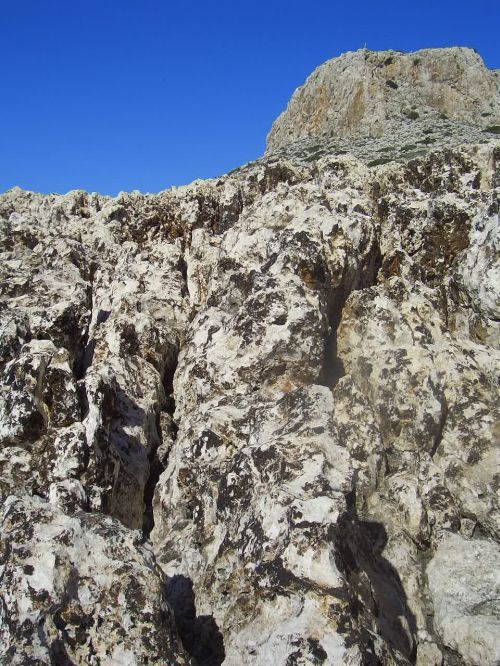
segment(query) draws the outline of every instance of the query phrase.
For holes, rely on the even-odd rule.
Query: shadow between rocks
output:
[[[220,666],[225,658],[225,653],[223,637],[213,616],[208,615],[196,616],[195,596],[191,579],[182,575],[176,575],[167,579],[166,588],[166,598],[173,611],[178,632],[185,650],[195,659],[198,666]]]
[[[388,647],[395,652],[396,664],[416,664],[416,640],[417,630],[416,619],[408,605],[407,597],[397,570],[382,554],[388,539],[387,533],[382,523],[364,521],[357,516],[354,498],[350,498],[349,509],[341,522],[335,539],[339,566],[348,581],[349,593],[352,616],[357,626],[380,635]]]

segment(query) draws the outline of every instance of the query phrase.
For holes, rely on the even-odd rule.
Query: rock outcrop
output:
[[[488,70],[477,52],[466,48],[428,49],[408,54],[395,51],[374,52],[364,49],[344,54],[321,65],[294,94],[287,108],[275,122],[268,136],[266,155],[308,163],[328,155],[351,154],[373,166],[396,161],[405,163],[438,148],[482,143],[500,133],[500,70]]]
[[[414,53],[403,53],[395,51],[372,52],[367,49],[347,53],[324,63],[313,72],[304,85],[296,90],[285,112],[275,121],[268,137],[268,151],[274,151],[298,139],[306,137],[378,137],[399,132],[408,123],[414,131],[422,121],[429,125],[442,118],[484,129],[500,125],[500,72],[488,70],[477,52],[467,48],[424,49]]]
[[[121,194],[115,199],[78,191],[62,196],[11,190],[0,197],[1,290],[0,299],[0,494],[3,503],[0,660],[15,664],[201,664],[208,665],[415,664],[419,666],[497,665],[500,655],[498,462],[500,338],[500,233],[499,228],[500,146],[491,128],[499,108],[497,77],[467,48],[409,54],[358,52],[324,64],[296,96],[271,133],[268,155],[225,176],[153,195]],[[410,133],[401,107],[413,96],[427,112],[421,131],[431,128],[436,140],[411,159],[403,150],[383,164],[375,157],[386,135],[370,137],[375,119],[387,129],[397,123]],[[348,102],[358,80],[369,72],[372,99],[363,113],[355,113]],[[343,129],[357,132],[357,149],[345,154],[329,138]],[[448,137],[440,134],[444,123],[453,128]],[[461,146],[459,128],[468,126]]]

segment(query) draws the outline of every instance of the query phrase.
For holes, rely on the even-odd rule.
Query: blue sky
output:
[[[490,68],[500,68],[500,1],[421,0],[411,3],[360,0],[356,2],[304,0],[173,2],[166,0],[0,0],[0,192],[15,185],[43,192],[63,192],[78,188],[115,195],[120,190],[154,191],[221,174],[263,154],[267,132],[297,86],[322,62],[343,52],[360,48],[414,50],[426,47],[461,45],[477,48]]]

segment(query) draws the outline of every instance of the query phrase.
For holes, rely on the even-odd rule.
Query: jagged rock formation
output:
[[[267,153],[310,161],[327,154],[351,153],[364,160],[380,163],[396,160],[403,161],[425,154],[430,148],[483,142],[486,136],[500,134],[500,70],[487,70],[481,58],[474,50],[466,48],[424,49],[413,54],[394,51],[375,52],[364,49],[346,54],[328,61],[316,69],[302,86],[296,90],[287,108],[275,122],[268,136]]]
[[[405,55],[358,52],[333,61],[297,95],[273,131],[269,155],[226,176],[154,195],[122,194],[115,199],[80,192],[43,196],[15,189],[0,197],[1,299],[0,491],[4,505],[2,536],[2,661],[15,664],[344,664],[493,665],[500,661],[498,549],[498,399],[500,284],[498,204],[500,145],[484,125],[499,106],[494,74],[481,69],[477,55],[462,49]],[[365,139],[366,154],[340,154],[328,137],[312,153],[302,137],[316,127],[316,81],[330,75],[333,91],[383,61],[401,90],[417,57],[443,80],[454,72],[457,94],[452,104],[458,120],[425,121],[437,137],[418,158],[371,164],[382,137]],[[350,127],[371,129],[371,117],[398,121],[404,94],[370,114],[352,117]],[[336,96],[325,111],[329,131],[351,116]],[[441,123],[453,123],[452,140],[467,123],[466,146],[439,135]],[[431,75],[421,95],[431,109],[436,92]]]

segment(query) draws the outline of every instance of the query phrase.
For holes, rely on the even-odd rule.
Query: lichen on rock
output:
[[[227,175],[152,195],[122,193],[116,199],[78,191],[63,195],[42,195],[15,189],[0,196],[0,498],[3,504],[0,588],[0,659],[11,664],[188,664],[250,666],[306,664],[492,665],[498,662],[498,372],[500,368],[498,192],[500,181],[498,137],[484,130],[498,110],[498,78],[467,48],[410,53],[357,51],[323,65],[297,94],[272,131],[266,156]],[[419,149],[407,148],[412,131]],[[398,150],[386,151],[389,135]]]

